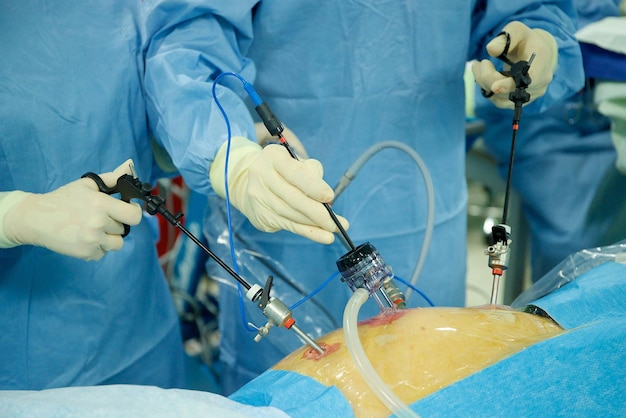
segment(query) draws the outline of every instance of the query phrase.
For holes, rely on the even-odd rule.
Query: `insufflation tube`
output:
[[[344,332],[347,348],[354,362],[356,368],[370,388],[381,402],[394,414],[400,418],[416,418],[419,416],[413,411],[399,398],[395,395],[391,389],[381,378],[373,367],[366,354],[361,343],[358,331],[358,315],[361,307],[369,297],[369,292],[363,288],[358,288],[353,294],[346,305],[344,312],[343,321]]]

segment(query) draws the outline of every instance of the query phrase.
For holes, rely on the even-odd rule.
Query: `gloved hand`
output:
[[[531,95],[529,103],[542,96],[546,91],[556,69],[558,56],[558,46],[552,35],[541,29],[532,29],[520,22],[511,22],[502,29],[510,34],[510,44],[507,56],[512,62],[529,61],[532,54],[536,54],[529,70],[529,74],[532,81],[526,91]],[[475,80],[485,91],[495,93],[489,99],[499,108],[514,108],[514,103],[508,99],[509,92],[515,91],[515,83],[511,77],[507,77],[498,72],[491,61],[483,60],[472,63],[472,69]],[[487,45],[487,50],[490,56],[497,57],[504,51],[506,43],[506,36],[502,35],[495,38]]]
[[[287,230],[317,242],[328,244],[334,241],[333,233],[339,231],[322,203],[330,203],[334,196],[332,189],[323,179],[323,169],[319,161],[312,159],[294,160],[282,145],[272,144],[264,148],[249,139],[241,137],[232,137],[228,166],[228,176],[229,196],[232,205],[244,214],[257,229],[267,232],[275,232],[279,230]],[[227,143],[223,143],[210,168],[210,180],[214,190],[220,197],[225,197],[224,172]],[[349,224],[345,218],[336,216],[346,230]]]
[[[87,260],[98,260],[108,251],[119,250],[123,244],[123,224],[136,225],[141,221],[142,209],[135,203],[128,203],[100,192],[95,182],[88,178],[82,178],[50,192],[43,194],[26,193],[21,191],[6,192],[0,199],[0,240],[4,248],[21,245],[34,245],[47,248],[58,253]],[[107,186],[114,186],[118,178],[124,174],[131,174],[130,167],[132,161],[128,160],[112,172],[101,174],[102,179]]]

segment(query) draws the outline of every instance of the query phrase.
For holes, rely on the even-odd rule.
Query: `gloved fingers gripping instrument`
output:
[[[281,121],[277,118],[270,108],[260,97],[256,92],[250,83],[244,81],[244,88],[255,105],[255,110],[261,119],[270,135],[278,138],[280,144],[283,145],[293,159],[300,160],[287,141],[284,135],[285,128]],[[356,247],[332,209],[329,203],[322,203],[337,228],[344,243],[350,250],[355,250]]]
[[[511,42],[511,38],[508,32],[502,31],[495,37],[502,36],[506,36],[506,43],[502,53],[496,58],[511,66],[509,70],[498,71],[504,76],[513,78],[515,85],[515,90],[509,94],[509,100],[513,101],[516,107],[528,102],[530,100],[530,96],[526,90],[531,83],[531,79],[528,72],[535,57],[534,52],[531,56],[528,61],[523,61],[513,62],[508,58],[508,54]],[[485,89],[481,88],[481,93],[485,98],[489,98],[493,96],[495,92],[491,91],[487,92]]]
[[[107,187],[100,176],[91,172],[85,173],[82,177],[91,178],[98,186],[100,191],[109,195],[119,193],[122,200],[128,202],[132,199],[142,200],[145,204],[145,209],[150,215],[161,214],[170,224],[179,229],[243,286],[246,290],[246,297],[258,306],[268,321],[264,326],[256,328],[258,333],[254,341],[258,341],[263,337],[268,334],[272,326],[282,326],[295,332],[306,344],[320,353],[324,354],[324,349],[297,326],[290,309],[278,299],[270,296],[272,277],[268,278],[265,289],[258,285],[251,285],[226,264],[195,236],[181,224],[182,213],[174,214],[165,207],[165,199],[159,195],[153,195],[151,185],[147,183],[142,183],[131,168],[133,175],[125,174],[118,178],[116,185],[112,187]],[[130,232],[130,227],[125,225],[124,237]]]
[[[529,103],[534,101],[546,93],[557,69],[559,56],[559,47],[554,36],[542,29],[536,28],[531,28],[520,22],[514,21],[507,24],[502,31],[486,45],[489,56],[504,63],[504,71],[498,71],[497,64],[491,60],[487,59],[472,62],[472,71],[476,81],[493,104],[500,108],[513,109],[514,105],[509,98],[509,93],[515,90],[516,84],[511,74],[517,73],[517,69],[512,67],[515,63],[528,60],[531,55],[535,55],[529,74],[532,78],[532,85],[529,85],[527,91],[530,95]]]
[[[95,182],[100,192],[110,195],[118,193],[121,195],[121,200],[129,203],[132,198],[143,198],[138,193],[139,188],[148,187],[147,193],[150,193],[152,187],[148,184],[142,184],[137,177],[131,163],[130,168],[133,175],[125,174],[118,178],[116,185],[110,187],[106,185],[100,176],[92,172],[89,172],[82,175],[81,178],[89,178]],[[130,231],[130,226],[126,224],[123,224],[124,230],[122,237],[127,236]]]
[[[138,205],[127,203],[100,193],[94,183],[88,180],[79,179],[43,193],[31,193],[18,190],[0,193],[3,201],[0,216],[1,227],[0,232],[0,245],[3,249],[23,245],[30,245],[45,248],[55,253],[88,261],[97,261],[110,251],[116,251],[122,248],[124,242],[121,235],[124,231],[122,224],[137,225],[141,220],[141,210]],[[112,172],[100,174],[101,179],[108,185],[113,184],[118,177],[129,171],[124,163]]]

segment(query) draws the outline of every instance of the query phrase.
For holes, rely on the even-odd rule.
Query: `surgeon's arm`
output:
[[[249,82],[253,82],[255,71],[253,63],[244,56],[252,37],[252,8],[256,1],[224,2],[219,6],[208,7],[205,3],[192,1],[179,4],[181,10],[158,14],[148,20],[153,26],[146,31],[154,34],[146,58],[145,83],[149,120],[157,139],[167,151],[190,187],[200,193],[209,193],[212,189],[224,198],[226,194],[224,179],[228,179],[229,196],[233,204],[260,230],[270,232],[285,229],[321,243],[331,243],[338,229],[322,203],[329,203],[333,198],[332,188],[323,180],[321,164],[314,160],[294,160],[282,146],[270,145],[264,148],[257,144],[253,121],[245,102],[245,92],[240,81],[234,77],[223,77],[215,87],[213,81],[220,73],[231,72],[239,74]],[[213,99],[213,87],[231,125],[232,149],[227,150],[227,131],[224,117]],[[344,228],[348,227],[347,220],[338,217]],[[173,18],[180,20],[172,30]],[[223,175],[228,164],[228,176]],[[169,2],[169,7],[179,3]],[[156,16],[163,16],[160,22]]]
[[[87,178],[82,178],[45,194],[28,193],[21,191],[0,192],[0,248],[9,248],[21,245],[33,245],[47,248],[58,253],[87,260],[99,260],[106,252],[118,250],[123,246],[123,224],[136,225],[140,222],[142,215],[141,207],[133,203],[128,203],[100,192],[94,181]],[[128,161],[114,171],[99,175],[107,186],[113,186],[118,178],[124,174],[130,174]]]

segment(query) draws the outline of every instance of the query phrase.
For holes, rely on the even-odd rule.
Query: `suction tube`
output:
[[[369,297],[368,291],[363,288],[359,288],[353,294],[346,305],[343,318],[344,334],[348,350],[355,364],[356,369],[362,376],[370,388],[381,402],[394,414],[400,418],[419,418],[419,416],[413,411],[400,399],[394,394],[389,386],[382,380],[373,367],[366,354],[362,346],[358,332],[358,314],[361,307]]]

